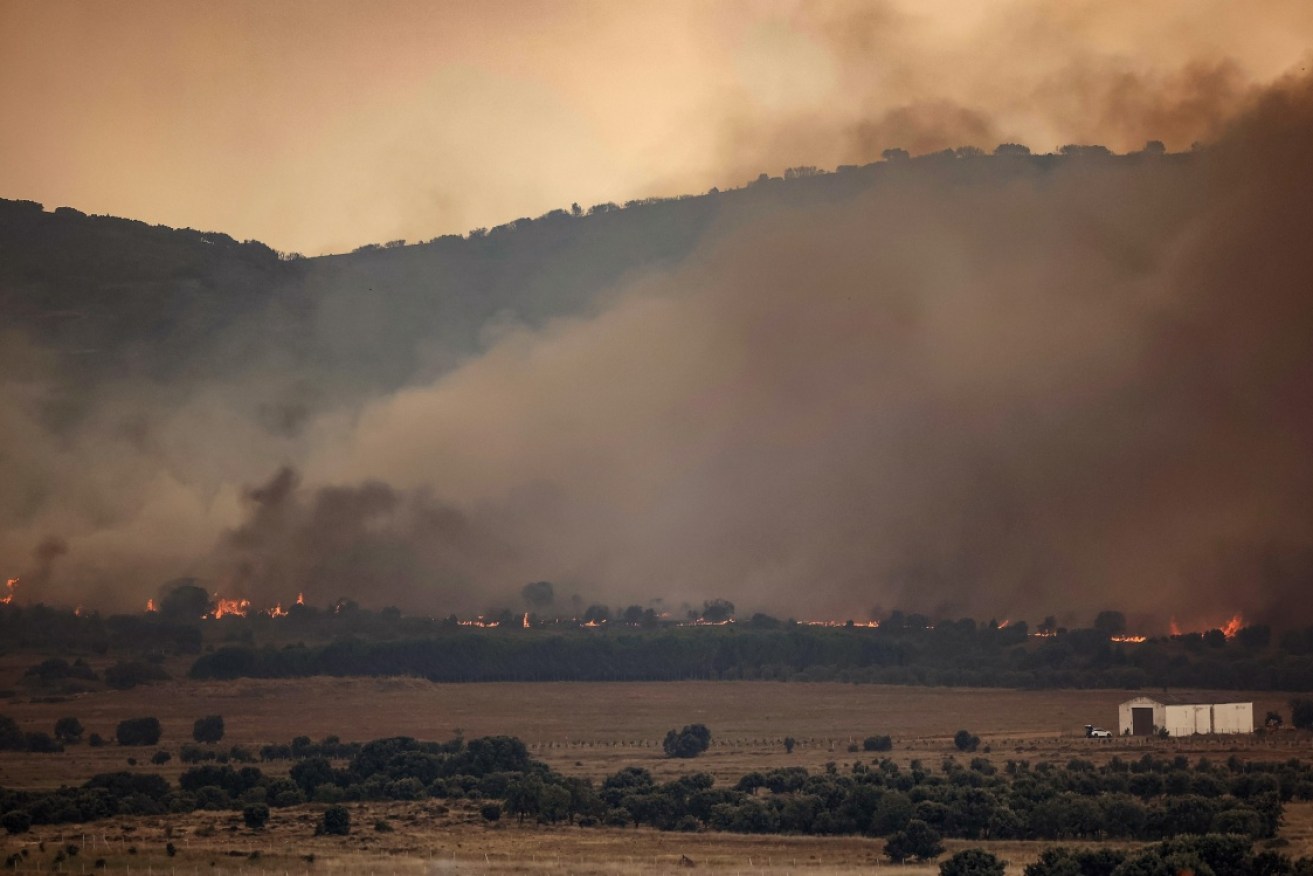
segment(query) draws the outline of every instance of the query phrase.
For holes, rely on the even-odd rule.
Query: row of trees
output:
[[[43,731],[23,730],[12,717],[0,715],[0,750],[24,751],[32,753],[59,753],[66,746],[80,744],[86,731],[81,721],[73,716],[62,717],[55,722],[52,735]],[[120,721],[116,726],[114,737],[118,744],[124,746],[152,746],[158,743],[162,735],[162,726],[156,717],[139,717]],[[213,745],[224,737],[224,721],[221,715],[209,715],[195,720],[192,737],[196,742]],[[94,747],[105,744],[104,738],[93,732],[86,741]]]
[[[1197,687],[1220,689],[1313,689],[1313,653],[1298,653],[1267,645],[1268,631],[1260,626],[1216,646],[1200,635],[1119,644],[1093,628],[1035,638],[1022,625],[984,626],[965,620],[926,627],[836,628],[745,623],[713,628],[549,630],[483,630],[463,628],[389,640],[360,637],[323,644],[277,648],[232,644],[197,658],[190,671],[193,678],[296,677],[319,675],[410,675],[448,682],[482,681],[747,679],[808,680],[963,686],[1114,688]]]
[[[311,801],[332,805],[355,800],[413,800],[428,797],[494,800],[514,818],[593,825],[646,825],[665,830],[719,830],[746,833],[859,834],[885,837],[887,854],[896,860],[933,858],[940,853],[942,839],[1157,840],[1184,834],[1224,833],[1259,838],[1275,835],[1287,799],[1313,799],[1313,769],[1301,762],[1252,763],[1233,758],[1224,764],[1147,756],[1130,762],[1115,758],[1102,767],[1076,758],[1064,764],[1010,761],[1002,771],[982,757],[965,764],[947,757],[936,771],[917,761],[905,769],[888,759],[854,764],[842,774],[833,763],[817,774],[797,766],[747,774],[731,787],[720,787],[703,772],[660,783],[645,769],[631,766],[605,778],[598,786],[582,778],[563,776],[529,757],[523,742],[506,736],[432,743],[396,736],[354,746],[349,760],[309,753],[315,745],[294,745],[301,754],[284,777],[267,776],[258,767],[204,764],[183,771],[176,787],[160,776],[121,772],[97,776],[80,788],[45,793],[0,791],[0,810],[32,823],[83,821],[113,815],[292,806]]]

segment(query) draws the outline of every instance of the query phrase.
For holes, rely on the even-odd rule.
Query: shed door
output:
[[[1153,711],[1152,707],[1132,707],[1132,733],[1136,736],[1151,736],[1153,733]]]

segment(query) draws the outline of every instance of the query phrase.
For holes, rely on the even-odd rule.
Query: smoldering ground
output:
[[[1309,386],[1313,385],[1313,258],[1308,251],[1313,91],[1308,81],[1287,82],[1252,100],[1211,147],[1190,155],[1057,160],[935,157],[883,165],[881,181],[856,197],[730,210],[689,259],[626,285],[585,313],[502,332],[488,349],[434,381],[314,418],[294,439],[267,436],[216,414],[235,439],[175,425],[150,453],[126,454],[136,472],[163,458],[151,495],[111,528],[82,522],[82,536],[36,512],[23,531],[59,533],[70,546],[56,572],[143,596],[159,582],[125,574],[104,548],[115,531],[140,554],[272,603],[302,588],[318,602],[341,595],[433,611],[477,611],[511,599],[526,581],[553,579],[560,590],[611,603],[719,597],[785,615],[861,616],[876,605],[950,615],[1090,618],[1097,609],[1119,608],[1144,624],[1215,623],[1235,612],[1281,624],[1309,620],[1301,592],[1313,573]],[[168,518],[187,537],[154,548],[142,520]],[[212,446],[217,454],[198,478],[177,462]],[[300,473],[267,478],[287,461]]]

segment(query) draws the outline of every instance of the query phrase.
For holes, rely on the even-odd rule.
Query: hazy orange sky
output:
[[[1304,0],[1159,0],[944,2],[639,2],[151,2],[79,3],[0,1],[0,195],[259,239],[277,248],[315,254],[398,238],[420,240],[568,206],[737,185],[765,170],[877,160],[883,148],[931,149],[1015,140],[1044,152],[1069,142],[1101,142],[1123,151],[1154,137],[1179,150],[1204,137],[1252,88],[1306,65],[1313,31],[1313,5]]]

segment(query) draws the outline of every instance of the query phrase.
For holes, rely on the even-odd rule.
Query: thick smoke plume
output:
[[[67,541],[65,586],[144,596],[167,577],[190,573],[269,604],[303,591],[320,601],[342,596],[445,613],[509,605],[526,581],[553,580],[558,592],[613,603],[731,598],[741,609],[860,617],[877,605],[950,615],[1090,618],[1097,609],[1118,608],[1157,631],[1171,614],[1186,623],[1216,623],[1234,612],[1279,623],[1313,620],[1301,596],[1313,573],[1313,405],[1312,203],[1313,86],[1302,79],[1253,97],[1212,146],[1190,154],[1044,160],[940,156],[883,165],[879,183],[846,198],[761,201],[727,212],[688,259],[625,284],[588,309],[537,326],[500,326],[485,350],[430,382],[310,418],[294,435],[268,433],[234,413],[241,386],[213,388],[186,401],[187,416],[151,417],[151,428],[90,427],[65,447],[24,450],[33,472],[52,472],[71,459],[74,474],[32,482],[24,507],[10,502],[6,548],[54,531]],[[1,415],[39,440],[42,425],[11,411]],[[87,481],[127,488],[131,498],[113,502]]]

